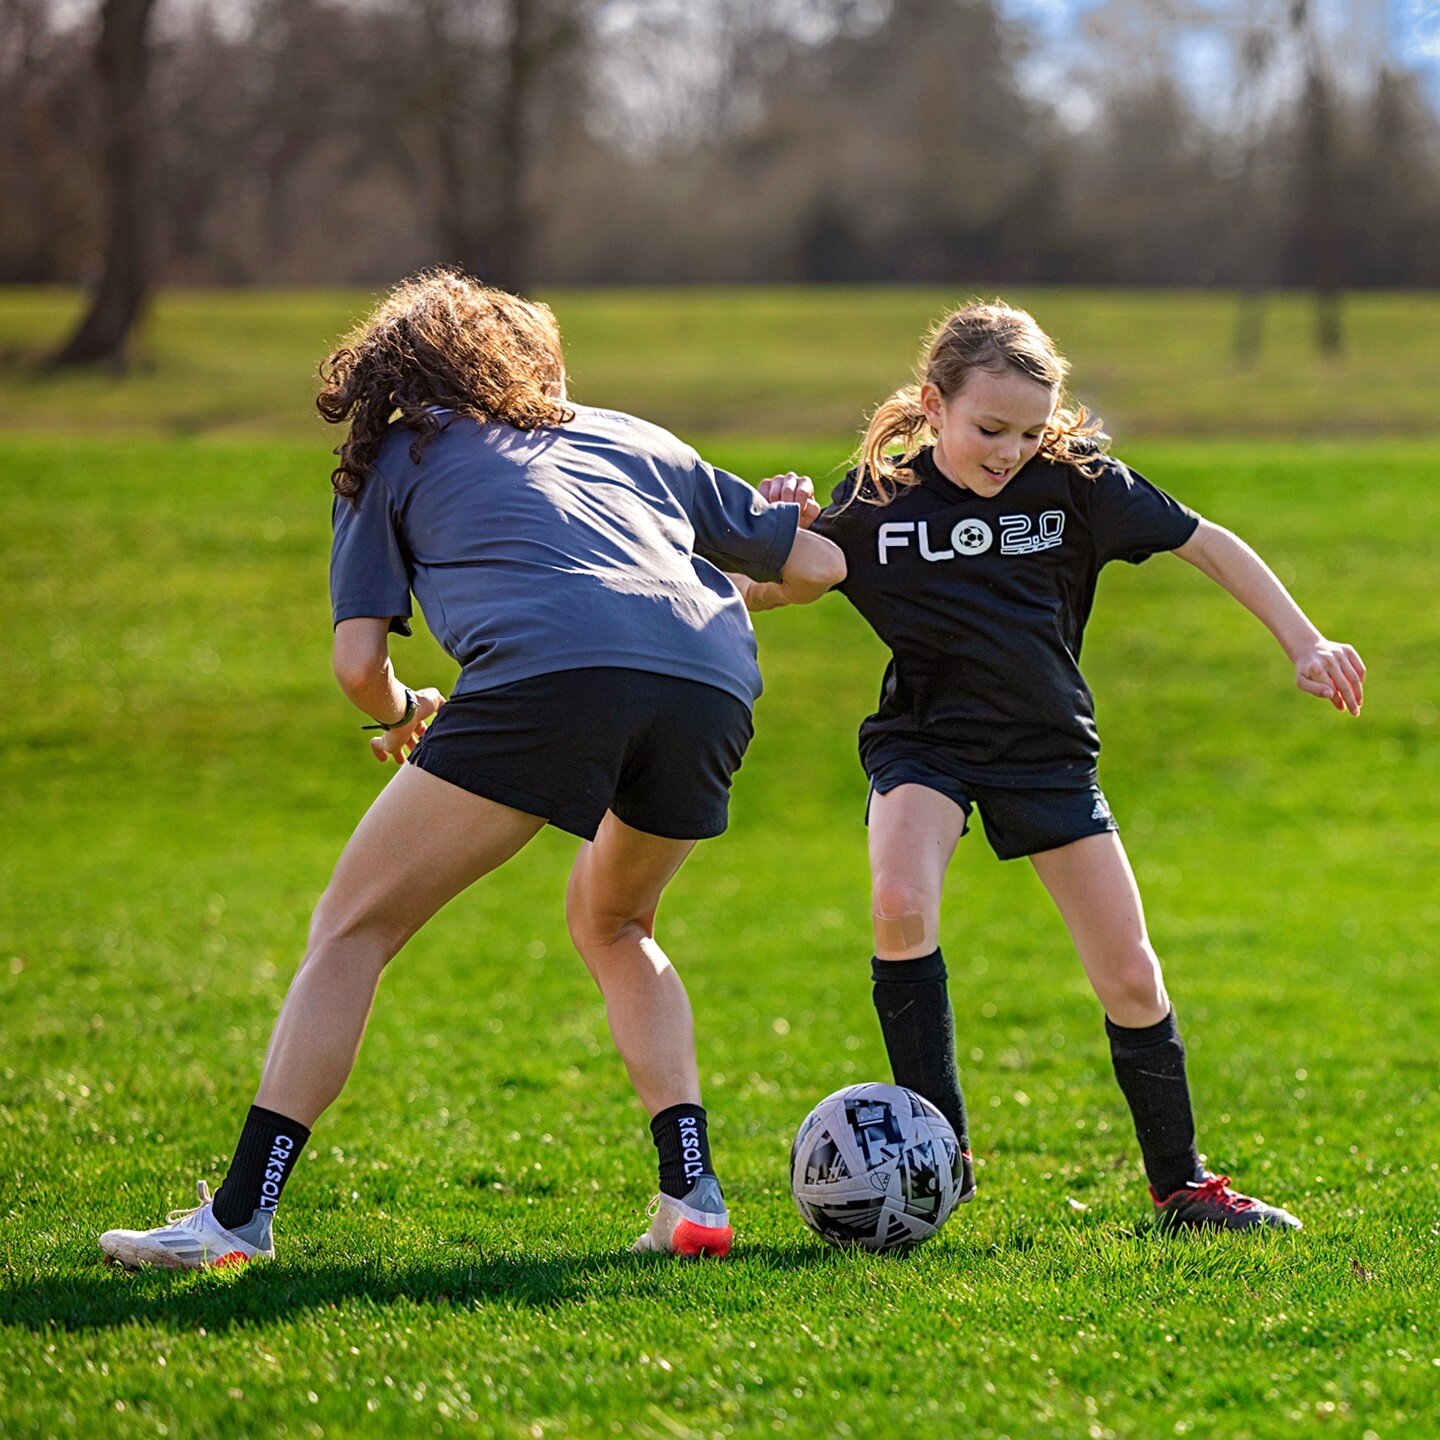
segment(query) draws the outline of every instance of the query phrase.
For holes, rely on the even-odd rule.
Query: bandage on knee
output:
[[[879,948],[890,950],[899,949],[911,949],[924,943],[926,934],[924,917],[917,913],[907,913],[898,917],[888,917],[876,913],[873,917],[875,936]]]

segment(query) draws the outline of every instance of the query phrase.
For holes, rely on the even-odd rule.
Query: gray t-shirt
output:
[[[356,508],[344,499],[335,500],[331,579],[333,619],[388,617],[392,631],[409,635],[412,591],[434,636],[463,669],[452,692],[459,697],[541,674],[595,666],[630,668],[708,683],[752,704],[761,689],[754,636],[743,600],[717,566],[764,581],[776,580],[795,540],[798,507],[768,504],[745,481],[705,463],[694,450],[657,426],[617,412],[578,407],[573,422],[529,432],[454,416],[414,463],[408,454],[414,433],[397,425],[386,438]]]

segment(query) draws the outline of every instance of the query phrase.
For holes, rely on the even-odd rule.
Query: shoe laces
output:
[[[206,1181],[202,1179],[197,1182],[197,1193],[200,1204],[194,1207],[171,1210],[167,1216],[167,1223],[172,1224],[191,1222],[212,1202],[212,1196]]]
[[[1220,1209],[1230,1212],[1242,1212],[1256,1207],[1259,1203],[1253,1198],[1234,1191],[1230,1188],[1230,1177],[1226,1175],[1209,1175],[1199,1182],[1194,1182],[1188,1187],[1196,1198],[1215,1204]]]

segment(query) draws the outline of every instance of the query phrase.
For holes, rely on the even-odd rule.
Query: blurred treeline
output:
[[[1379,0],[1193,0],[1102,0],[1058,43],[996,0],[245,0],[213,5],[157,0],[146,43],[155,278],[169,283],[377,283],[425,263],[454,262],[510,283],[943,280],[1347,287],[1440,285],[1440,124],[1427,91],[1390,54]],[[95,82],[99,4],[0,0],[0,283],[93,280],[105,228],[105,114]]]

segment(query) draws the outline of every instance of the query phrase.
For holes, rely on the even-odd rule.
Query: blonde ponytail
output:
[[[888,504],[901,487],[913,481],[902,478],[909,473],[908,460],[932,433],[921,406],[920,385],[910,384],[898,390],[875,410],[870,418],[865,435],[854,457],[858,481],[868,480],[866,501],[875,504]],[[885,452],[899,442],[900,456],[889,455]],[[861,486],[858,482],[852,497],[859,494]]]
[[[1059,405],[1042,436],[1039,454],[1045,459],[1070,465],[1088,479],[1096,479],[1103,471],[1110,438],[1098,417],[1092,416],[1083,404],[1072,406]]]

